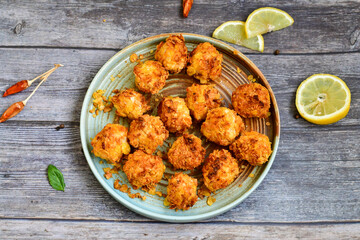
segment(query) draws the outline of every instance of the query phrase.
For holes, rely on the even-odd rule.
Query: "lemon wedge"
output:
[[[245,24],[245,30],[247,38],[251,38],[256,36],[260,34],[264,34],[273,31],[279,30],[289,26],[293,24],[294,22],[293,18],[289,14],[282,10],[270,7],[263,7],[265,8],[260,8],[252,12],[248,17]]]
[[[328,74],[315,74],[303,81],[298,88],[296,94],[296,106],[298,111],[303,118],[312,123],[324,125],[334,123],[345,117],[349,111],[351,99],[351,93],[345,82],[336,76]]]
[[[245,23],[241,21],[228,21],[219,26],[213,33],[213,37],[222,40],[239,45],[243,46],[250,49],[262,52],[264,51],[264,40],[262,36],[261,35],[257,35],[251,38],[247,38],[245,32]]]

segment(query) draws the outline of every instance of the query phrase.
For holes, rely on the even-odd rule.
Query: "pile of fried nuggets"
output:
[[[163,98],[158,107],[158,117],[144,114],[151,109],[146,99],[142,94],[132,89],[122,90],[111,99],[118,116],[131,119],[129,130],[120,124],[107,124],[95,137],[91,143],[94,155],[114,164],[119,163],[126,154],[127,159],[122,168],[133,188],[148,191],[154,190],[162,178],[166,168],[161,157],[153,154],[164,142],[169,136],[169,132],[176,134],[177,138],[168,151],[167,158],[174,168],[180,170],[192,170],[202,165],[202,173],[205,186],[212,192],[226,187],[232,183],[240,173],[238,161],[245,160],[252,165],[261,165],[267,161],[271,153],[271,144],[267,136],[254,131],[244,131],[245,127],[242,118],[264,118],[268,116],[270,105],[270,98],[268,90],[258,83],[253,83],[240,85],[232,94],[232,105],[234,110],[221,106],[221,96],[214,86],[209,81],[218,79],[221,74],[222,56],[213,45],[207,42],[199,44],[189,55],[183,36],[172,35],[158,45],[155,54],[156,61],[139,62],[134,68],[135,84],[141,92],[154,94],[159,92],[165,85],[169,73],[176,74],[186,69],[187,74],[199,80],[201,84],[194,84],[186,89],[188,95],[184,98],[167,96]],[[198,198],[197,191],[198,180],[182,172],[177,172],[169,179],[165,201],[171,209],[187,210],[195,204]],[[225,149],[215,150],[205,159],[205,150],[199,137],[187,133],[192,124],[192,118],[198,122],[204,121],[201,126],[201,133],[210,141],[222,146],[229,146],[230,151]],[[136,149],[132,154],[130,145]]]

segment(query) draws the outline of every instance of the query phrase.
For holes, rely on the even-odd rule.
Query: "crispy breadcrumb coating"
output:
[[[150,93],[154,94],[159,92],[165,85],[169,73],[165,69],[160,62],[149,60],[143,63],[141,62],[134,67],[135,81],[135,83],[139,90],[143,92]]]
[[[231,145],[230,144],[230,149],[234,154],[238,160],[245,160],[249,162],[253,166],[261,165],[268,161],[268,159],[272,152],[271,147],[271,143],[266,135],[259,133],[255,131],[249,132],[243,132],[241,136]]]
[[[130,146],[127,141],[127,136],[128,132],[127,128],[121,125],[117,124],[111,124],[109,123],[97,134],[91,142],[91,144],[93,147],[93,151],[94,155],[103,159],[111,163],[115,163],[120,161],[123,155],[129,154],[130,150]]]
[[[132,120],[132,119],[136,119],[141,116],[150,109],[150,107],[147,102],[144,96],[140,93],[139,93],[132,89],[126,89],[115,95],[111,98],[111,101],[114,105],[117,110],[115,113],[121,117],[127,117]]]
[[[176,169],[191,170],[199,166],[204,160],[206,152],[205,148],[201,144],[201,139],[191,134],[185,134],[178,138],[172,145],[168,152],[168,160]]]
[[[216,190],[224,188],[231,184],[235,180],[239,174],[239,167],[236,159],[232,157],[231,153],[224,149],[219,150],[214,150],[205,161],[204,165],[202,169],[204,179],[204,183],[211,192],[215,192]]]
[[[187,210],[191,207],[196,203],[198,198],[197,193],[197,180],[181,172],[179,172],[174,174],[174,175],[169,181],[167,189],[167,196],[166,200],[170,203],[170,209],[174,209],[174,208],[182,210]]]
[[[130,144],[134,147],[142,150],[149,154],[151,154],[155,151],[157,147],[162,145],[164,141],[168,138],[169,134],[160,118],[161,117],[147,115],[143,115],[137,119],[133,120],[130,125],[128,136]]]
[[[156,185],[161,180],[166,167],[163,163],[162,159],[160,157],[149,154],[147,154],[141,150],[138,150],[131,154],[128,155],[128,159],[124,165],[123,170],[132,186],[134,189],[143,188],[147,190],[153,189]]]
[[[198,121],[205,120],[208,110],[222,106],[221,105],[221,99],[220,95],[218,91],[213,84],[209,85],[203,85],[193,84],[192,86],[187,88],[187,96],[185,100],[188,107],[190,111],[194,118]]]
[[[189,109],[187,107],[184,99],[179,97],[165,97],[161,102],[158,107],[158,114],[166,127],[170,132],[175,133],[182,133],[185,131],[191,126],[192,122]]]
[[[201,131],[204,136],[211,141],[223,146],[226,146],[232,143],[244,128],[244,124],[240,116],[237,115],[236,112],[225,107],[218,107],[220,108],[215,108],[209,111],[206,118],[205,122],[201,125]]]
[[[221,64],[223,57],[216,49],[213,45],[208,42],[204,42],[206,43],[201,43],[190,53],[189,64],[187,68],[187,74],[190,76],[194,76],[195,78],[200,80],[200,83],[206,83],[211,80],[215,80],[220,77],[222,68]]]
[[[270,98],[269,91],[263,86],[257,83],[251,83],[249,84],[244,84],[239,86],[232,94],[232,104],[236,112],[243,117],[248,118],[254,117],[263,118],[267,117],[269,112],[270,106]]]
[[[155,53],[155,59],[159,61],[164,67],[167,70],[171,73],[179,73],[183,69],[184,69],[187,63],[187,47],[185,46],[185,42],[184,37],[180,34],[179,36],[173,35],[167,38],[165,42],[162,42],[157,45],[157,49]]]

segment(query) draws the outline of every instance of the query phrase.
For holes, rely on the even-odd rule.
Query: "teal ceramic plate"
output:
[[[153,59],[157,44],[166,39],[171,34],[164,34],[144,39],[125,48],[116,54],[102,67],[93,80],[89,87],[82,106],[80,129],[82,146],[90,168],[100,183],[115,199],[128,208],[146,217],[169,222],[190,222],[202,220],[216,216],[236,206],[254,191],[264,178],[274,161],[279,142],[280,130],[280,119],[276,101],[270,86],[261,72],[249,59],[232,47],[222,42],[209,37],[193,34],[182,33],[185,39],[189,52],[193,50],[199,42],[211,42],[223,55],[223,68],[221,78],[214,83],[222,96],[224,105],[228,107],[231,103],[231,95],[238,85],[250,82],[248,79],[250,75],[269,90],[271,97],[271,116],[266,119],[245,119],[246,129],[252,129],[267,135],[272,143],[272,154],[268,162],[260,167],[253,167],[244,162],[242,164],[242,172],[235,182],[226,188],[218,191],[213,196],[217,201],[209,207],[206,202],[206,197],[195,204],[189,211],[175,211],[168,208],[163,205],[164,198],[156,195],[151,195],[140,190],[130,190],[134,193],[139,192],[142,196],[146,196],[146,201],[136,198],[132,199],[127,194],[113,188],[113,184],[116,179],[128,184],[125,174],[121,171],[108,180],[104,176],[103,168],[112,166],[106,163],[100,165],[100,160],[91,153],[92,148],[90,144],[91,140],[106,124],[114,121],[114,109],[107,113],[101,112],[95,119],[89,111],[92,107],[92,93],[99,89],[105,90],[105,96],[111,96],[114,89],[135,88],[133,70],[136,63],[129,62],[129,56],[133,53],[144,56],[144,60]],[[186,87],[197,81],[183,73],[170,75],[166,85],[160,93],[165,96],[169,95],[186,97]],[[166,192],[167,181],[165,177],[157,187],[157,191]],[[202,136],[203,142],[208,154],[214,149],[215,145],[205,141]],[[176,137],[171,136],[162,148],[165,149]],[[129,126],[128,120],[120,118],[120,124]],[[194,126],[192,132],[199,137],[198,126]],[[170,176],[173,172],[168,167],[165,176]],[[189,174],[200,175],[196,171]]]

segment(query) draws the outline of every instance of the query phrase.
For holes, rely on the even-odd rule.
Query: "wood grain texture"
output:
[[[152,221],[133,213],[115,201],[100,185],[92,174],[82,153],[79,134],[79,128],[77,123],[67,123],[64,129],[56,131],[57,122],[24,122],[20,125],[13,121],[0,127],[0,163],[0,217],[11,218],[82,219],[93,220],[97,219],[133,221]],[[278,153],[272,168],[262,184],[243,202],[237,207],[228,212],[208,221],[253,222],[296,222],[329,221],[360,221],[360,210],[359,206],[360,192],[360,165],[359,161],[360,152],[358,142],[353,140],[359,136],[360,128],[350,127],[351,131],[339,128],[329,129],[283,129]],[[46,169],[49,164],[54,164],[63,172],[66,184],[65,192],[54,191],[49,185],[46,175]]]
[[[151,239],[166,240],[170,239],[215,240],[220,239],[224,240],[237,239],[267,239],[271,240],[284,239],[292,240],[295,239],[313,239],[320,240],[337,239],[348,240],[357,239],[360,234],[360,223],[346,224],[323,224],[317,225],[289,224],[271,224],[257,225],[235,224],[190,224],[128,223],[106,222],[51,221],[0,220],[0,232],[1,230],[5,239],[100,239],[113,239],[119,235],[123,239]]]
[[[359,125],[358,120],[360,116],[360,70],[359,65],[360,53],[345,54],[297,55],[266,55],[250,54],[246,55],[258,66],[269,82],[275,94],[279,106],[282,125],[284,127],[327,128]],[[66,66],[59,68],[41,87],[34,97],[30,100],[26,109],[10,121],[62,121],[79,122],[81,105],[87,89],[94,76],[101,67],[117,51],[109,50],[86,50],[64,49],[11,49],[1,49],[0,61],[3,71],[0,77],[0,95],[9,86],[22,79],[29,79],[34,77],[50,68],[52,63],[61,63]],[[295,101],[295,92],[300,83],[308,77],[316,73],[328,73],[336,75],[344,80],[348,85],[352,94],[352,100],[351,109],[347,117],[339,122],[329,126],[317,126],[300,119],[295,119],[296,112]],[[25,99],[31,91],[27,91],[1,99],[0,112],[4,111],[13,102]],[[34,89],[35,84],[29,89]]]
[[[195,2],[188,18],[184,19],[181,15],[181,1],[168,0],[164,1],[142,0],[93,2],[77,0],[36,2],[29,0],[26,1],[2,1],[0,12],[2,19],[0,23],[0,46],[36,46],[98,48],[120,49],[131,43],[143,38],[167,32],[188,32],[211,36],[212,32],[223,22],[233,20],[240,20],[245,21],[248,15],[257,8],[267,6],[276,7],[287,11],[295,20],[294,25],[286,29],[265,35],[265,52],[271,53],[278,48],[283,53],[351,52],[360,50],[360,1],[330,1],[326,0],[318,1],[311,1],[305,0],[280,2],[275,0],[247,1],[200,0]],[[245,52],[253,52],[245,48],[239,49]]]

